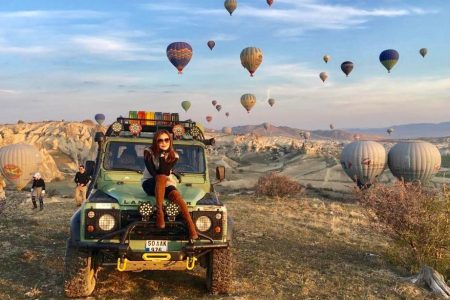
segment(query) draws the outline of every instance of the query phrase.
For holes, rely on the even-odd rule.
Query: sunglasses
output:
[[[163,143],[161,142],[168,143],[170,142],[170,139],[168,138],[164,138],[166,139],[157,139],[157,143]]]

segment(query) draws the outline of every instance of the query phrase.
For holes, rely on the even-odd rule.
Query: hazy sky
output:
[[[53,119],[80,120],[92,118],[98,112],[105,113],[108,121],[131,110],[180,111],[181,117],[204,121],[207,114],[215,118],[209,126],[214,128],[266,122],[308,129],[325,128],[332,122],[338,127],[378,127],[406,123],[450,121],[450,1],[354,0],[276,0],[270,9],[264,0],[238,0],[238,7],[231,17],[224,8],[222,0],[150,0],[146,1],[102,0],[53,1],[37,0],[0,0],[0,123]],[[185,41],[192,45],[195,54],[181,76],[167,59],[165,52],[168,44],[175,41]],[[264,61],[252,79],[241,65],[239,56],[242,49],[248,45],[263,49]],[[398,49],[401,58],[390,75],[378,61],[379,52],[390,48]],[[240,95],[253,92],[259,101],[249,115],[240,104]],[[346,60],[354,61],[355,68],[347,79],[340,69],[340,64]],[[182,100],[192,101],[191,110],[186,115],[179,105]],[[324,85],[318,77],[321,71],[327,71],[330,77]],[[218,114],[211,104],[216,99],[224,108]],[[421,47],[427,47],[429,52],[425,59],[417,53]],[[277,102],[272,109],[267,103],[268,92]],[[211,52],[205,43],[212,38],[217,46]],[[322,59],[323,54],[331,54],[332,60],[326,65]],[[224,115],[228,110],[230,117]]]

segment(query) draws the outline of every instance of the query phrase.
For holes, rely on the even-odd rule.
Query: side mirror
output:
[[[95,161],[86,161],[85,165],[85,169],[87,174],[92,177],[94,175],[95,171],[96,165]]]
[[[223,166],[217,166],[216,169],[216,179],[220,181],[223,181],[225,178],[225,167]]]
[[[99,142],[103,142],[105,138],[105,136],[103,132],[96,132],[94,137],[94,141],[97,143]]]

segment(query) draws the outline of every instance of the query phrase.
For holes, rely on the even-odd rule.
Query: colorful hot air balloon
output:
[[[224,3],[224,5],[227,11],[229,12],[230,16],[231,16],[234,11],[237,7],[237,0],[226,0]]]
[[[222,131],[223,133],[228,135],[232,134],[232,128],[230,127],[223,127]]]
[[[242,106],[246,109],[249,114],[252,108],[256,103],[256,96],[252,94],[245,94],[241,96],[241,102]]]
[[[213,117],[211,116],[206,116],[206,119],[208,123],[212,121]]]
[[[390,71],[395,65],[398,61],[399,57],[399,53],[396,50],[392,49],[388,49],[381,52],[379,59],[382,64],[388,71],[389,74],[390,72]]]
[[[270,7],[271,7],[274,1],[275,0],[268,0],[266,1],[269,6]]]
[[[220,105],[216,105],[216,109],[219,113],[222,108],[222,106]]]
[[[217,105],[217,101],[215,100],[214,100],[211,102],[213,106],[216,106]]]
[[[42,157],[39,151],[34,147],[30,145],[22,143],[12,144],[0,148],[0,172],[8,182],[14,185],[19,190],[23,189],[30,181],[34,173],[38,172],[42,162]]]
[[[325,72],[321,72],[319,75],[320,79],[324,82],[327,80],[328,76],[329,75]]]
[[[184,42],[175,42],[170,44],[167,48],[166,53],[169,60],[177,69],[179,74],[182,74],[183,69],[184,69],[191,59],[193,54],[193,52],[192,48],[188,43]]]
[[[392,135],[390,134],[394,132],[394,128],[389,128],[385,131],[390,135]]]
[[[426,56],[428,51],[427,48],[421,48],[419,51],[420,55],[423,57],[425,57]]]
[[[95,117],[96,122],[100,125],[102,125],[105,120],[105,115],[103,114],[96,114]]]
[[[226,117],[229,117],[230,113],[228,112],[225,113]]]
[[[263,124],[263,126],[267,132],[271,127],[271,124],[266,122]]]
[[[267,100],[269,101],[268,102],[271,107],[275,104],[275,99],[271,98]]]
[[[360,187],[366,186],[374,183],[384,170],[387,162],[386,151],[382,144],[371,141],[355,141],[345,146],[342,152],[340,161],[345,173]]]
[[[327,55],[324,55],[323,58],[324,62],[327,63],[328,63],[329,60],[331,60],[331,56]]]
[[[399,179],[408,182],[416,182],[418,181],[424,184],[430,180],[439,170],[441,165],[441,155],[437,147],[430,143],[422,141],[405,141],[397,144],[392,147],[388,154],[388,165],[393,175]]]
[[[190,109],[191,105],[191,102],[189,101],[182,101],[181,105],[182,107],[185,111],[186,112]]]
[[[341,64],[341,70],[346,74],[347,78],[348,76],[352,71],[354,66],[352,62],[350,61],[346,61]]]
[[[211,40],[207,42],[207,44],[210,49],[210,50],[214,50],[213,49],[215,46],[215,42],[212,40]]]
[[[254,73],[260,65],[261,64],[263,59],[263,55],[262,51],[258,48],[252,47],[248,47],[244,49],[243,49],[240,55],[241,63],[243,67],[247,69],[252,77]]]

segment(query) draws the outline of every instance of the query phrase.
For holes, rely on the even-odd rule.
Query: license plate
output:
[[[166,240],[147,240],[146,243],[145,250],[151,252],[167,252],[168,250],[168,241]]]

